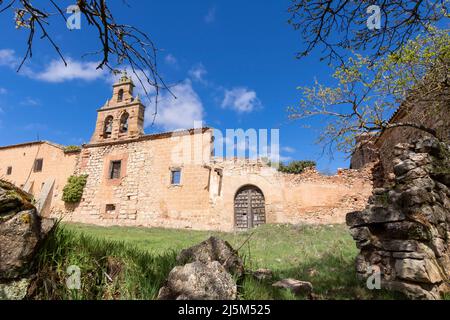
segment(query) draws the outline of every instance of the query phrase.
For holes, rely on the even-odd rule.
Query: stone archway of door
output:
[[[235,224],[235,228],[239,230],[246,230],[266,223],[265,208],[265,199],[263,194],[261,190],[257,187],[253,185],[247,185],[240,188],[237,192],[234,199],[234,208]]]

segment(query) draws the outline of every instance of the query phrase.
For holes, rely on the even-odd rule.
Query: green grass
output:
[[[260,281],[246,275],[238,284],[240,299],[297,299],[286,289],[275,289],[270,285],[276,280],[289,277],[312,282],[314,288],[314,292],[319,299],[388,299],[403,298],[400,295],[379,290],[369,291],[356,277],[353,261],[358,251],[345,225],[311,226],[266,225],[249,232],[226,233],[155,228],[121,227],[104,227],[76,224],[66,224],[59,227],[46,243],[39,255],[39,277],[37,282],[36,297],[44,299],[154,299],[160,287],[170,270],[176,265],[175,256],[182,249],[201,242],[212,234],[230,242],[235,249],[240,248],[239,253],[245,261],[246,269],[269,268],[274,272],[274,281]],[[66,270],[69,265],[77,265],[81,268],[82,290],[68,290],[65,285]],[[103,273],[109,274],[115,270],[117,274],[111,282]],[[250,240],[242,245],[251,234]]]

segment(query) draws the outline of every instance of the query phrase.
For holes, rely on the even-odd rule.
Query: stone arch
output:
[[[248,184],[240,187],[236,192],[234,198],[234,225],[237,230],[246,230],[266,223],[265,204],[265,198],[263,193],[260,188],[254,185]]]
[[[129,118],[129,114],[126,110],[125,112],[123,112],[120,118],[120,128],[119,126],[120,133],[124,133],[128,132],[128,128],[129,124],[128,125]]]
[[[124,91],[125,90],[121,89],[118,91],[117,102],[122,102],[123,100]]]
[[[103,135],[104,138],[110,138],[112,134],[113,122],[114,121],[113,116],[110,115],[106,117],[104,122]]]

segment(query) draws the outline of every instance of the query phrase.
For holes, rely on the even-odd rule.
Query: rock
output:
[[[165,284],[159,291],[158,300],[234,300],[237,296],[237,286],[232,277],[218,261],[214,261],[207,263],[196,261],[182,266],[177,266],[170,272]]]
[[[261,268],[254,271],[253,270],[252,274],[255,278],[259,280],[263,280],[272,279],[273,275],[273,272],[269,269]]]
[[[412,169],[403,176],[403,180],[411,180],[424,177],[428,174],[424,169],[419,167],[419,168]],[[397,178],[400,180],[400,177]]]
[[[16,187],[12,184],[4,180],[0,180],[0,222],[3,221],[13,214],[22,211],[34,208],[32,204],[32,196],[29,194]]]
[[[346,215],[346,222],[348,226],[353,227],[361,226],[376,223],[401,221],[405,219],[405,215],[401,212],[397,210],[393,210],[387,209],[378,205],[374,206],[371,205],[366,209],[362,211],[357,211],[351,212]]]
[[[430,138],[426,138],[419,141],[415,144],[415,149],[416,153],[425,153],[429,154],[433,156],[440,156],[441,152],[441,148],[439,142],[438,142],[434,139]]]
[[[384,224],[383,234],[387,236],[392,239],[399,239],[422,240],[426,241],[431,239],[431,234],[428,229],[423,225],[419,223],[408,221],[403,221],[401,222],[392,222]]]
[[[394,252],[393,255],[394,258],[401,259],[417,259],[421,260],[425,258],[426,258],[426,254],[422,253],[414,252]]]
[[[34,255],[37,251],[40,244],[45,238],[48,232],[54,227],[55,223],[54,219],[45,219],[40,217],[31,203],[31,196],[25,193],[11,184],[0,180],[0,192],[2,200],[2,212],[9,212],[1,217],[0,224],[0,280],[5,280],[14,279],[27,274],[32,266],[32,262]]]
[[[26,297],[29,285],[31,280],[26,278],[25,278],[18,280],[14,280],[4,283],[0,283],[0,300],[22,300]]]
[[[429,164],[431,161],[427,153],[412,153],[410,154],[409,155],[409,159],[411,160],[419,166],[423,166]]]
[[[416,205],[420,205],[426,203],[432,203],[434,198],[430,193],[430,192],[425,189],[414,187],[411,188],[407,190],[408,191],[403,192],[399,200],[399,205],[406,208],[411,207]]]
[[[401,292],[406,295],[410,299],[433,300],[440,299],[440,294],[437,290],[433,290],[429,291],[423,288],[422,288],[420,284],[410,283],[399,281],[385,281],[381,280],[381,288],[389,290]]]
[[[407,159],[399,163],[393,167],[394,173],[397,176],[401,176],[405,174],[409,171],[417,167],[416,166],[416,165],[411,159]]]
[[[357,247],[360,248],[370,244],[371,235],[370,231],[368,227],[355,227],[357,228],[352,228],[350,229],[350,233],[357,244]]]
[[[46,236],[41,229],[41,218],[37,215],[35,210],[31,209],[17,213],[11,218],[1,223],[0,224],[0,243],[2,244],[0,248],[0,279],[8,279],[15,278],[28,272],[33,257],[41,241]],[[52,220],[48,220],[47,224],[51,224]],[[49,230],[51,229],[48,225],[45,229]]]
[[[376,195],[381,195],[385,193],[386,191],[386,189],[384,188],[374,188],[373,190],[373,194]]]
[[[242,260],[237,253],[228,242],[215,237],[211,237],[197,245],[181,251],[177,257],[177,261],[179,264],[183,264],[196,261],[207,263],[214,261],[220,262],[228,272],[241,277],[244,273],[244,266]]]
[[[430,283],[434,284],[435,283],[442,282],[442,275],[435,261],[430,259],[419,260],[415,259],[400,259],[395,262],[395,270],[398,277],[402,279],[409,280],[416,282]]]
[[[312,284],[310,282],[302,281],[290,278],[286,279],[284,279],[274,283],[272,286],[275,287],[288,289],[298,296],[308,296],[312,294],[313,288]]]
[[[383,240],[379,242],[379,246],[383,249],[389,251],[395,251],[410,252],[417,251],[419,246],[418,242],[414,240]]]

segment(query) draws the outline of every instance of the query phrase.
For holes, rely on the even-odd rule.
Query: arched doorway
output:
[[[265,213],[265,200],[264,196],[262,192],[258,187],[251,185],[247,185],[241,188],[237,191],[234,200],[235,228],[239,230],[244,230],[252,228],[260,225],[265,224],[266,220]]]

